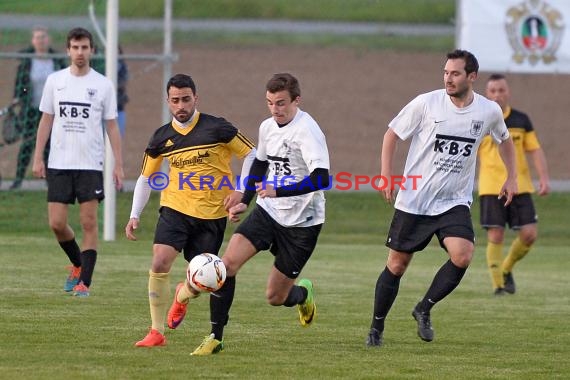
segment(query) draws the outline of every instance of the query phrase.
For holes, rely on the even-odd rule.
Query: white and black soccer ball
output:
[[[194,257],[190,262],[187,269],[187,278],[190,285],[196,290],[200,292],[213,292],[222,287],[226,278],[226,268],[220,257],[210,253],[203,253]]]

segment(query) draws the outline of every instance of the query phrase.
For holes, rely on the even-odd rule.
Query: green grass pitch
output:
[[[328,379],[564,379],[570,372],[570,331],[567,318],[570,314],[568,249],[570,241],[567,227],[570,194],[555,194],[535,200],[540,217],[539,239],[530,254],[514,268],[518,294],[497,298],[493,296],[485,261],[485,238],[477,223],[478,203],[472,207],[478,244],[473,263],[456,291],[432,310],[432,320],[436,335],[434,342],[425,343],[416,336],[416,324],[409,313],[427,288],[434,274],[447,257],[434,242],[424,252],[417,254],[402,281],[399,294],[386,323],[385,344],[381,349],[368,349],[364,343],[370,322],[375,282],[385,263],[387,251],[383,243],[393,210],[375,193],[327,193],[328,219],[314,255],[302,274],[314,281],[319,315],[313,327],[301,328],[295,308],[271,307],[265,301],[265,284],[271,261],[270,253],[261,253],[247,264],[238,275],[236,296],[225,338],[226,348],[222,353],[211,357],[191,357],[190,353],[209,331],[207,295],[192,301],[185,321],[177,330],[167,331],[168,346],[150,349],[134,348],[133,343],[145,335],[150,322],[147,298],[147,283],[153,231],[156,220],[157,198],[153,196],[143,215],[138,242],[127,242],[122,232],[130,207],[131,194],[118,193],[117,242],[102,242],[90,298],[78,299],[63,292],[66,258],[48,229],[45,194],[41,192],[1,192],[0,200],[0,375],[6,379]],[[179,257],[172,272],[171,289],[184,275],[184,260]],[[74,228],[79,230],[75,205],[70,211]],[[509,243],[514,234],[507,234]]]

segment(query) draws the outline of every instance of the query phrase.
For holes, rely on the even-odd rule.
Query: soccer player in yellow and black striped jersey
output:
[[[487,231],[488,242],[486,251],[487,263],[496,295],[512,294],[516,291],[512,271],[514,265],[526,255],[537,238],[537,218],[531,194],[535,191],[526,157],[527,153],[531,157],[539,179],[538,195],[546,195],[550,191],[548,169],[544,154],[530,120],[527,115],[509,106],[510,92],[506,77],[501,74],[492,74],[487,81],[486,96],[500,105],[507,126],[515,144],[518,187],[518,193],[508,206],[504,207],[504,200],[499,199],[500,188],[506,177],[506,170],[500,159],[497,147],[491,142],[491,137],[487,136],[479,148],[479,187],[481,224]],[[511,229],[518,231],[518,235],[512,243],[505,259],[503,259],[504,228],[507,223]]]
[[[223,241],[228,209],[242,201],[243,186],[235,185],[230,165],[233,154],[244,160],[242,173],[248,173],[255,156],[254,144],[225,119],[201,113],[196,110],[197,97],[195,84],[190,76],[178,73],[170,79],[167,85],[168,105],[174,120],[156,130],[145,151],[141,173],[135,187],[130,219],[125,229],[127,239],[136,240],[134,232],[138,226],[140,216],[149,198],[151,189],[161,189],[160,214],[156,228],[153,247],[153,256],[148,282],[150,311],[152,323],[150,331],[136,346],[141,347],[161,346],[166,344],[164,332],[170,292],[169,272],[179,252],[184,252],[184,257],[188,262],[196,255],[206,252],[217,254]],[[173,329],[181,323],[185,315],[188,300],[199,295],[185,280],[177,285],[174,300],[168,314],[168,326]],[[160,172],[163,159],[168,160],[170,169],[168,175]]]

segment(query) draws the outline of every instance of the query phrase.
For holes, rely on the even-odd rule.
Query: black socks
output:
[[[64,251],[68,257],[73,266],[77,267],[81,267],[80,249],[75,239],[67,241],[62,242],[58,242],[60,246]]]
[[[290,307],[292,307],[300,304],[305,301],[308,292],[306,288],[297,285],[293,285],[286,299],[283,304],[283,306]]]
[[[217,291],[210,295],[210,307],[211,329],[211,333],[215,334],[215,339],[221,341],[223,338],[223,330],[229,319],[229,313],[233,300],[235,291],[236,281],[236,277],[227,277],[222,287]]]
[[[90,249],[91,250],[86,250],[81,253],[81,272],[79,281],[84,283],[83,284],[88,287],[91,285],[92,277],[97,257],[97,251]]]
[[[460,268],[456,266],[449,259],[439,270],[436,274],[429,289],[421,302],[417,306],[418,311],[426,312],[429,313],[431,309],[436,303],[440,301],[453,291],[457,287],[468,268]]]
[[[401,276],[397,276],[391,273],[387,267],[385,268],[379,277],[376,284],[375,293],[374,312],[371,327],[381,332],[384,330],[384,324],[385,318],[389,311],[398,293]]]

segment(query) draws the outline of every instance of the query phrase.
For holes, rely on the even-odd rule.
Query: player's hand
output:
[[[516,178],[507,178],[500,191],[498,198],[500,199],[504,197],[506,198],[505,204],[504,205],[505,207],[509,205],[512,201],[513,197],[518,193],[518,187],[517,183]]]
[[[543,196],[549,194],[550,192],[550,186],[548,181],[544,181],[542,179],[539,183],[539,187],[538,194],[539,196]]]
[[[232,193],[225,197],[223,202],[225,210],[228,211],[234,206],[240,203],[243,196],[243,193],[236,191],[232,192]]]
[[[125,228],[125,233],[128,240],[136,241],[137,239],[135,235],[134,236],[134,232],[138,227],[139,223],[139,219],[137,218],[131,218],[127,224]]]
[[[394,190],[389,188],[386,188],[380,191],[380,192],[383,197],[388,204],[392,204],[394,200],[395,196],[395,192]]]
[[[379,183],[377,185],[380,190],[379,191],[381,195],[388,204],[392,204],[395,198],[396,194],[395,188],[394,188],[392,183],[381,180],[388,178],[392,178],[391,172],[381,172]]]
[[[123,187],[124,174],[122,166],[116,165],[113,172],[113,179],[115,186],[116,190],[121,190]]]
[[[45,164],[43,160],[37,161],[34,160],[32,167],[32,171],[34,176],[38,178],[44,178],[46,177],[46,173]]]
[[[240,219],[239,215],[243,213],[247,210],[247,205],[244,203],[238,203],[238,204],[230,208],[228,218],[229,218],[231,222],[238,222],[241,220]]]
[[[260,183],[256,183],[256,191],[258,196],[262,198],[275,198],[276,196],[276,191],[272,185],[266,184],[264,185],[263,183],[259,182]]]

